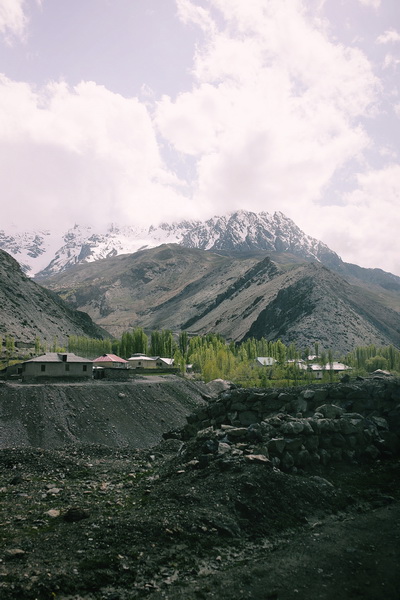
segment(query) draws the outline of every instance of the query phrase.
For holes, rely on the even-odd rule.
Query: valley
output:
[[[311,380],[303,386],[278,388],[269,380],[267,388],[243,389],[220,379],[206,384],[190,377],[135,375],[127,381],[48,382],[31,384],[14,381],[0,382],[0,596],[6,600],[136,600],[142,598],[181,600],[218,597],[222,600],[293,600],[297,598],[398,600],[399,528],[399,381],[391,376],[316,386]],[[228,341],[251,342],[251,337],[307,347],[348,352],[369,344],[399,347],[400,326],[398,278],[389,274],[352,269],[331,256],[332,269],[324,263],[276,249],[214,250],[169,243],[127,254],[118,254],[77,264],[33,282],[10,255],[0,251],[1,324],[4,335],[32,342],[39,336],[50,343],[117,337],[138,327],[209,336],[210,345],[221,335]]]
[[[64,234],[62,240],[51,232],[0,232],[0,246],[20,261],[20,267],[35,276],[36,285],[21,273],[5,252],[1,253],[4,306],[0,333],[32,345],[36,337],[44,338],[48,348],[56,339],[62,347],[71,335],[98,337],[120,337],[126,331],[141,327],[147,332],[168,328],[177,336],[182,330],[191,335],[220,334],[229,342],[239,342],[254,337],[294,344],[299,348],[311,347],[318,343],[321,350],[333,350],[336,356],[353,351],[355,347],[370,345],[400,347],[400,277],[377,269],[367,269],[343,262],[340,257],[323,243],[307,235],[290,219],[280,212],[272,214],[241,210],[204,221],[186,221],[156,224],[146,229],[131,225],[112,224],[102,231],[90,226],[76,226]],[[13,281],[6,282],[13,270]],[[41,289],[42,299],[37,301]]]
[[[41,281],[42,285],[57,293],[74,308],[89,314],[92,320],[115,336],[138,326],[146,330],[171,329],[174,333],[185,329],[191,334],[220,333],[226,340],[241,341],[251,337],[280,340],[288,345],[293,342],[300,348],[320,343],[322,348],[333,349],[339,354],[349,352],[359,345],[400,345],[400,313],[390,307],[393,291],[369,284],[368,293],[359,283],[351,282],[318,263],[275,263],[267,256],[239,254],[231,255],[168,244],[129,255],[123,255],[75,267]]]

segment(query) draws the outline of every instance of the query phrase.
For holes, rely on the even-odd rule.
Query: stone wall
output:
[[[286,471],[291,471],[314,464],[325,465],[339,461],[356,462],[394,456],[400,454],[400,379],[391,378],[385,379],[369,379],[346,384],[342,383],[317,386],[279,389],[231,389],[224,391],[216,398],[209,398],[208,403],[187,418],[188,424],[179,432],[171,432],[164,437],[178,436],[185,441],[194,438],[203,441],[202,460],[207,462],[206,455],[214,455],[229,461],[229,457],[241,455],[256,460],[269,462],[274,466]]]

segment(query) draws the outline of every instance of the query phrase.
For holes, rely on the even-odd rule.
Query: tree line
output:
[[[333,349],[320,351],[318,341],[311,347],[298,348],[293,342],[287,345],[280,340],[274,341],[251,338],[240,343],[228,342],[219,334],[211,334],[190,336],[185,330],[176,335],[170,330],[156,330],[147,335],[142,328],[136,328],[129,332],[124,332],[119,340],[92,340],[88,338],[71,336],[68,342],[68,351],[91,358],[111,352],[126,359],[137,353],[174,359],[175,366],[185,373],[188,365],[206,381],[218,378],[227,379],[248,385],[261,386],[276,385],[277,381],[288,382],[295,385],[305,380],[312,380],[312,375],[305,369],[300,369],[298,361],[303,360],[307,365],[311,354],[322,369],[332,364],[335,359],[353,368],[352,373],[364,375],[377,369],[389,370],[400,375],[400,350],[393,346],[379,347],[373,345],[360,347],[343,356],[336,356]],[[270,367],[266,368],[255,364],[256,357],[272,357],[276,362]],[[330,381],[334,380],[333,371],[327,369],[323,379]]]
[[[269,385],[295,385],[305,380],[311,382],[312,376],[309,371],[300,368],[298,361],[303,360],[306,365],[312,352],[315,361],[324,369],[334,361],[334,350],[319,350],[318,342],[311,347],[298,348],[293,342],[286,346],[281,340],[274,341],[251,338],[239,343],[227,342],[220,334],[211,334],[190,336],[185,330],[176,335],[169,329],[151,331],[148,335],[141,327],[123,333],[120,339],[99,339],[82,336],[69,336],[67,346],[61,346],[55,337],[50,345],[36,337],[34,344],[34,353],[38,355],[47,351],[60,352],[67,351],[92,359],[102,355],[112,353],[128,360],[134,353],[174,359],[175,366],[184,374],[190,364],[193,372],[206,381],[218,378],[231,380],[248,386],[252,385],[265,387]],[[392,346],[381,347],[374,345],[356,347],[352,352],[336,358],[353,369],[351,374],[364,375],[380,368],[400,375],[400,350]],[[4,338],[0,335],[0,349],[7,363],[19,354],[13,337],[7,334]],[[271,367],[256,366],[256,357],[272,357],[275,361]],[[327,368],[323,380],[334,381],[333,372]]]

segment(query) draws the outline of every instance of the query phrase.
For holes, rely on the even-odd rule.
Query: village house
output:
[[[116,368],[128,368],[129,366],[128,361],[113,354],[103,354],[103,355],[93,360],[93,367]]]
[[[255,362],[257,367],[258,366],[272,366],[278,361],[272,357],[256,357]]]
[[[323,366],[319,364],[314,364],[308,365],[308,370],[312,372],[313,376],[317,379],[322,379],[324,374],[325,373],[329,373],[333,372],[334,374],[343,373],[351,369],[351,367],[338,362],[334,362],[332,363],[328,363]]]
[[[128,360],[129,368],[138,369],[136,368],[149,369],[164,369],[173,368],[174,360],[170,358],[154,357],[149,357],[145,355],[141,354],[133,354]]]
[[[37,380],[51,378],[74,379],[88,379],[92,378],[92,361],[86,358],[79,357],[72,353],[63,353],[50,352],[33,358],[22,363],[21,376],[23,380]]]

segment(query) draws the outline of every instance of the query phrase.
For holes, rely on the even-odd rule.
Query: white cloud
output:
[[[370,7],[377,9],[381,6],[381,0],[359,0],[360,3],[365,6]]]
[[[186,24],[190,22],[199,26],[203,31],[211,33],[215,30],[215,26],[214,22],[210,17],[207,11],[203,8],[199,6],[195,5],[189,0],[176,0],[178,16]]]
[[[312,225],[312,229],[332,248],[341,248],[341,253],[343,260],[367,267],[378,266],[390,272],[400,274],[400,244],[398,234],[400,227],[400,169],[400,164],[393,164],[381,169],[372,170],[358,175],[358,189],[346,195],[344,206],[333,206],[322,208],[319,222]]]
[[[391,29],[386,31],[376,39],[377,43],[381,44],[385,44],[389,43],[398,42],[400,41],[400,33],[393,29]]]
[[[27,20],[24,10],[24,0],[0,0],[0,33],[4,36],[6,43],[11,43],[13,37],[20,38],[24,37]]]
[[[185,211],[185,199],[176,191],[181,182],[164,166],[150,117],[145,106],[135,98],[127,99],[91,82],[82,82],[71,90],[65,83],[51,83],[43,89],[35,90],[25,83],[18,83],[1,76],[0,81],[0,115],[5,116],[0,121],[0,154],[1,160],[0,185],[3,197],[8,199],[2,217],[3,224],[17,219],[21,226],[65,226],[77,221],[101,223],[113,221],[127,222],[158,217],[167,218],[170,202]]]
[[[385,69],[392,68],[390,67],[396,68],[399,63],[400,65],[400,58],[393,55],[392,53],[388,53],[385,57],[383,64],[383,68]]]
[[[245,3],[238,0],[211,0],[212,6],[220,11],[225,21],[225,27],[218,29],[215,22],[214,32],[197,52],[194,68],[197,82],[192,91],[180,95],[174,100],[165,96],[158,105],[156,121],[161,133],[180,151],[197,157],[197,199],[207,212],[245,207],[248,202],[253,209],[292,210],[294,202],[306,210],[319,200],[335,171],[349,160],[360,157],[370,141],[359,123],[360,117],[370,114],[376,98],[378,83],[366,58],[359,50],[334,44],[309,20],[300,0],[276,0]]]
[[[377,148],[365,130],[374,120],[383,97],[381,85],[365,55],[355,47],[342,45],[329,37],[330,28],[323,18],[323,0],[176,0],[179,18],[192,29],[196,26],[201,32],[193,63],[193,89],[155,102],[155,94],[146,84],[140,88],[140,98],[125,98],[89,80],[72,87],[62,81],[38,88],[0,76],[0,184],[6,204],[2,214],[2,226],[14,220],[22,227],[67,227],[76,222],[98,225],[112,221],[130,223],[212,216],[236,209],[283,211],[308,233],[323,240],[347,260],[366,266],[379,266],[400,273],[393,248],[399,226],[397,215],[399,167],[395,165],[373,170],[366,161],[373,151],[381,163],[398,160],[383,139]],[[22,1],[0,0],[0,34],[23,38],[27,24]],[[331,182],[341,173],[351,172],[356,168],[359,172],[352,193],[334,189],[341,206],[328,205]],[[166,160],[190,174],[192,187],[186,186],[166,165]],[[377,39],[378,43],[396,42],[397,31],[389,30]],[[385,68],[396,67],[397,57],[387,53]],[[379,8],[378,0],[358,0],[368,7]],[[397,96],[392,109],[400,115]],[[4,7],[13,8],[5,19]]]

